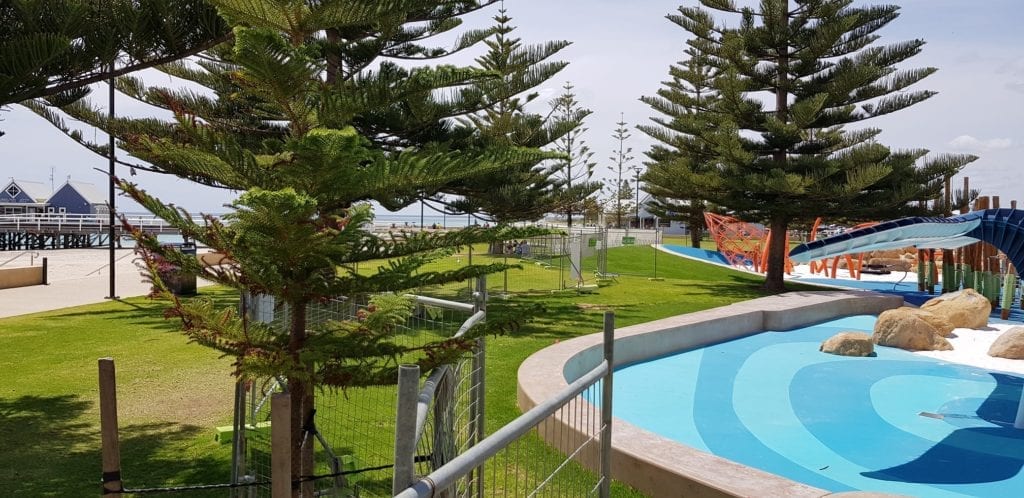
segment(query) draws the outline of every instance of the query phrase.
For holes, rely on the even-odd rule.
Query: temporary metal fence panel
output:
[[[316,496],[390,496],[394,455],[393,441],[397,387],[390,385],[316,391],[314,431],[307,441],[315,447],[316,468],[310,474],[331,477],[316,480]],[[236,482],[266,482],[270,475],[270,442],[269,421],[270,397],[284,388],[282,379],[265,379],[240,386],[236,403],[235,452],[233,473]],[[422,345],[432,340],[455,335],[470,315],[476,322],[482,317],[472,314],[478,307],[463,303],[413,296],[418,302],[416,313],[405,326],[405,333],[398,336],[410,346]],[[326,321],[352,319],[369,301],[365,299],[336,299],[310,309],[307,321],[311,325]],[[473,372],[460,361],[451,367],[445,389],[453,391],[448,408],[453,415],[469,411],[473,400],[458,393]],[[265,297],[258,299],[247,299],[250,316],[282,328],[288,319],[288,311]],[[271,496],[269,485],[238,489],[233,496],[251,498]],[[436,433],[436,423],[431,423],[430,434]],[[448,445],[461,443],[459,439],[446,436],[453,440]],[[428,447],[422,454],[433,453]]]
[[[511,496],[610,496],[610,479],[613,342],[614,318],[610,311],[605,316],[605,341],[604,356],[599,363],[552,398],[543,402],[454,458],[413,482],[397,496],[403,498]],[[538,444],[538,438],[548,444]]]

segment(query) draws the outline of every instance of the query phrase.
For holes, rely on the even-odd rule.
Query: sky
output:
[[[1020,0],[900,0],[901,16],[880,31],[882,39],[875,43],[890,43],[918,38],[928,41],[922,53],[900,67],[937,67],[939,71],[911,88],[936,90],[938,95],[909,109],[868,121],[868,125],[883,129],[878,141],[893,148],[924,148],[937,153],[969,153],[981,156],[953,180],[958,189],[964,176],[970,177],[970,186],[985,195],[1000,196],[1004,208],[1013,200],[1024,201],[1024,171],[1020,163],[1024,148],[1024,32],[1019,25],[1024,5]],[[571,64],[540,88],[537,112],[542,112],[567,81],[573,83],[579,102],[594,112],[584,123],[588,130],[584,139],[594,152],[598,175],[612,177],[610,157],[618,146],[611,136],[621,115],[630,127],[647,122],[655,113],[638,99],[655,93],[667,76],[669,65],[682,59],[687,33],[664,17],[682,5],[694,5],[694,1],[633,0],[506,0],[505,6],[517,29],[514,34],[528,44],[558,39],[573,42],[556,57]],[[51,172],[56,189],[68,179],[105,185],[106,160],[83,149],[23,108],[13,106],[0,111],[0,128],[8,134],[0,138],[0,180],[16,179],[50,184]],[[223,205],[236,195],[230,191],[205,188],[170,176],[141,173],[132,179],[159,197],[195,212],[223,213]],[[626,144],[633,149],[634,164],[640,166],[651,140],[635,129]],[[117,99],[118,112],[137,116],[161,114],[126,98]],[[466,27],[490,26],[496,8],[466,18]],[[149,75],[146,82],[169,85],[168,77]],[[102,142],[105,134],[88,129],[82,131]],[[105,102],[106,88],[98,88],[93,96]],[[124,197],[117,199],[123,210],[134,210]],[[419,214],[419,208],[414,205],[403,212]]]

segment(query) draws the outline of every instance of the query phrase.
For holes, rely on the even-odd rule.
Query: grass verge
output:
[[[229,360],[212,350],[186,342],[173,321],[162,319],[164,305],[137,298],[0,320],[0,367],[5,381],[0,390],[0,496],[87,496],[99,494],[100,465],[96,375],[96,358],[111,356],[117,360],[123,472],[127,484],[133,487],[225,482],[230,474],[230,447],[213,442],[214,426],[230,424],[233,381]],[[492,432],[521,414],[516,405],[516,374],[519,364],[532,353],[557,341],[600,331],[604,310],[614,310],[618,327],[714,307],[764,295],[758,289],[762,277],[661,254],[659,258],[659,282],[625,274],[592,294],[560,293],[512,294],[511,301],[543,301],[548,312],[514,334],[488,339],[487,378],[487,429]],[[654,255],[649,247],[625,247],[608,251],[609,269],[648,268]],[[515,289],[531,287],[521,283],[549,271],[527,265],[521,270],[511,270],[508,276]],[[533,437],[524,442],[529,452],[541,457],[553,452]],[[228,302],[234,299],[230,292],[206,288],[202,293]],[[634,496],[637,492],[616,484],[615,496]],[[184,496],[224,496],[221,491],[189,494]]]

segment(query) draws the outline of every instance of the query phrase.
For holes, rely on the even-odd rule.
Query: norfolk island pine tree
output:
[[[687,42],[683,60],[669,67],[670,80],[664,82],[655,96],[643,96],[640,100],[659,114],[650,118],[651,124],[641,124],[636,127],[656,141],[645,153],[648,159],[645,163],[647,168],[642,178],[651,197],[647,208],[659,218],[684,221],[689,229],[692,248],[701,248],[702,232],[706,227],[704,214],[708,207],[704,192],[693,183],[682,181],[688,171],[700,171],[713,168],[715,155],[710,143],[700,138],[701,132],[714,125],[713,102],[718,97],[712,85],[717,72],[706,54],[698,49],[701,40],[710,39],[711,32],[701,32]],[[678,17],[668,16],[671,21]]]
[[[227,268],[207,268],[137,232],[140,248],[186,270],[245,292],[273,295],[290,308],[292,320],[283,336],[244,320],[232,310],[214,309],[209,303],[176,301],[171,313],[181,318],[188,337],[236,357],[236,373],[243,376],[286,375],[293,399],[292,434],[294,476],[311,467],[312,452],[300,448],[302,429],[312,408],[315,387],[338,387],[393,382],[397,358],[418,363],[426,370],[465,352],[468,341],[442,340],[412,351],[389,341],[396,324],[410,311],[404,299],[380,299],[374,311],[359,320],[310,329],[303,310],[324,297],[398,290],[465,279],[505,269],[499,264],[468,266],[455,271],[413,273],[439,250],[470,243],[526,237],[532,230],[464,230],[442,234],[416,233],[386,240],[363,230],[372,215],[362,201],[374,200],[394,209],[461,183],[499,173],[507,167],[559,157],[555,154],[502,143],[471,144],[450,119],[484,111],[495,103],[484,98],[478,85],[496,76],[491,71],[453,66],[400,67],[387,58],[432,60],[473,45],[493,34],[491,30],[467,30],[450,51],[424,46],[420,41],[457,27],[461,16],[494,2],[331,2],[211,1],[234,26],[234,40],[206,52],[201,60],[162,67],[166,72],[209,88],[212,96],[186,90],[147,87],[139,79],[123,78],[117,85],[126,94],[174,113],[174,122],[124,118],[110,120],[83,100],[63,108],[68,114],[112,131],[126,150],[149,164],[132,164],[210,185],[243,191],[224,221],[208,217],[195,224],[183,209],[164,204],[125,180],[121,188],[191,238],[222,252],[232,260]],[[355,263],[384,258],[390,261],[371,277],[355,273]],[[34,108],[60,125],[60,115],[38,104]],[[502,325],[494,322],[475,334]]]
[[[875,140],[881,130],[865,127],[849,131],[845,126],[903,109],[934,96],[934,92],[907,88],[936,71],[932,68],[898,70],[895,66],[920,52],[925,41],[915,40],[874,47],[879,36],[876,32],[898,16],[897,5],[853,7],[850,0],[764,0],[757,9],[737,7],[731,0],[701,0],[702,7],[681,7],[670,19],[694,35],[695,48],[706,54],[718,72],[713,85],[719,97],[711,111],[715,125],[699,133],[698,138],[709,143],[715,152],[713,170],[681,172],[679,181],[706,192],[708,200],[744,218],[767,221],[773,234],[784,234],[791,221],[815,216],[890,217],[915,212],[940,195],[943,178],[954,174],[975,157],[963,155],[926,156],[926,149],[891,150]],[[765,288],[776,293],[784,290],[785,236],[771,237]],[[710,11],[740,17],[737,27],[717,26]]]

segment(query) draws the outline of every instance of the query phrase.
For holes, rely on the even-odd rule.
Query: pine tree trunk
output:
[[[292,480],[298,479],[304,475],[312,475],[314,470],[313,465],[314,460],[312,439],[303,449],[303,436],[305,427],[313,408],[314,398],[314,389],[307,379],[290,376],[287,379],[287,386],[292,398],[291,422],[292,468]],[[307,337],[306,330],[306,304],[294,304],[289,307],[291,315],[289,346],[289,350],[293,358],[297,363]],[[311,481],[293,488],[292,494],[293,498],[313,497],[314,485]],[[307,366],[307,373],[312,373],[312,366]]]
[[[787,239],[786,235],[788,227],[788,220],[783,217],[780,216],[771,218],[770,225],[770,240],[768,250],[768,257],[766,279],[763,288],[767,291],[773,293],[780,293],[785,292],[784,278],[786,253],[788,249],[786,241]]]
[[[703,232],[703,223],[704,225],[703,211],[698,212],[692,212],[689,218],[688,223],[690,231],[691,247],[699,249],[701,247]]]
[[[766,279],[763,287],[767,292],[780,293],[785,291],[783,275],[785,270],[785,259],[788,248],[786,242],[786,234],[788,226],[788,219],[781,215],[773,215],[770,220],[770,239]],[[788,37],[783,37],[780,46],[777,47],[778,57],[777,78],[775,86],[776,107],[775,116],[778,120],[785,123],[789,122],[788,110],[789,78],[789,54]],[[788,30],[789,10],[789,0],[782,0],[782,11],[777,22],[781,34]],[[788,161],[787,150],[777,150],[773,154],[774,166],[785,171]]]

